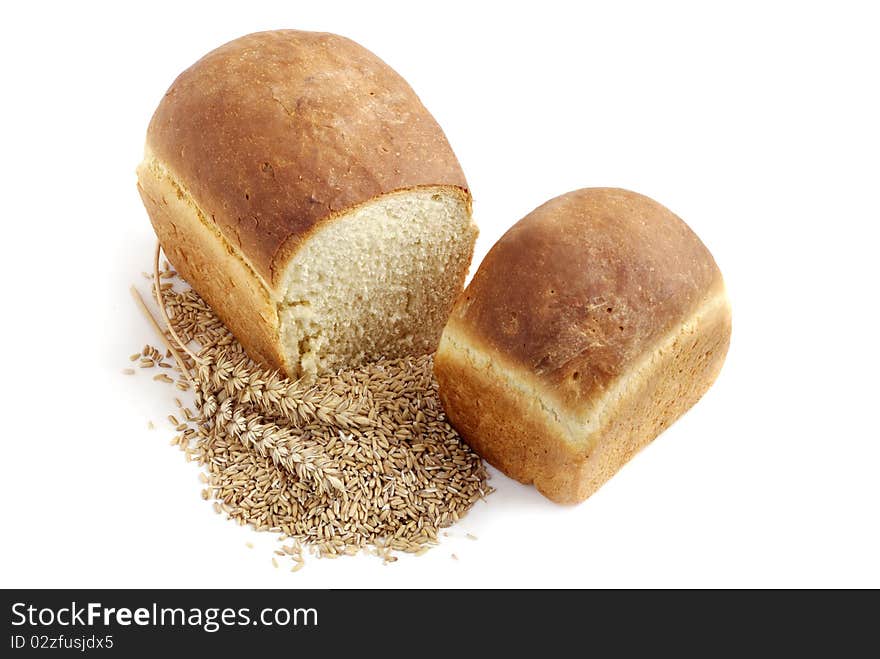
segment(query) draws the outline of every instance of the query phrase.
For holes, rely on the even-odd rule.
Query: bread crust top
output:
[[[622,189],[594,188],[570,192],[545,203],[514,225],[492,248],[454,308],[447,330],[465,334],[470,342],[501,355],[556,393],[563,407],[576,412],[597,399],[641,357],[708,298],[724,294],[723,280],[713,257],[693,231],[679,217],[648,197]]]
[[[180,180],[227,240],[236,247],[268,287],[277,288],[288,259],[317,226],[344,211],[385,193],[426,185],[458,187],[470,199],[464,174],[442,130],[403,78],[372,53],[350,40],[333,34],[282,30],[251,34],[228,43],[206,55],[175,79],[153,116],[147,133],[147,150]]]

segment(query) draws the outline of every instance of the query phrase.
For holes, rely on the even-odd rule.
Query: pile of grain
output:
[[[277,554],[293,557],[296,570],[302,565],[300,542],[322,557],[352,554],[365,547],[388,560],[394,560],[391,550],[421,553],[437,541],[438,530],[457,521],[476,501],[490,492],[484,464],[447,422],[437,395],[430,356],[383,361],[323,378],[307,387],[254,364],[205,302],[192,289],[176,290],[169,280],[175,275],[167,265],[160,275],[162,295],[172,328],[183,342],[200,346],[197,356],[175,351],[179,363],[149,345],[131,358],[141,367],[163,369],[154,379],[173,384],[180,390],[195,389],[195,412],[176,399],[179,410],[168,418],[179,433],[173,441],[193,460],[206,467],[204,498],[216,498],[215,510],[259,530],[278,532],[294,541]],[[174,379],[165,371],[177,371]]]

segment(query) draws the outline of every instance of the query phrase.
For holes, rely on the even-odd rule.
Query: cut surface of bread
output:
[[[496,467],[521,482],[532,483],[549,498],[560,503],[576,503],[588,497],[702,396],[718,375],[729,345],[731,317],[723,280],[709,252],[681,220],[654,201],[626,190],[587,188],[550,201],[515,225],[492,249],[454,308],[434,360],[440,396],[451,422],[473,448]]]
[[[138,170],[138,188],[169,262],[208,302],[253,358],[299,379],[373,360],[433,351],[454,300],[463,287],[478,230],[471,218],[471,199],[463,173],[440,127],[404,80],[376,56],[350,40],[331,34],[281,30],[247,35],[209,53],[177,78],[157,108],[149,127],[144,158]]]
[[[281,340],[289,360],[302,374],[313,374],[387,357],[433,352],[469,266],[476,232],[470,218],[468,199],[456,189],[422,188],[386,195],[343,214],[314,233],[290,261],[282,279],[283,298],[279,303]]]

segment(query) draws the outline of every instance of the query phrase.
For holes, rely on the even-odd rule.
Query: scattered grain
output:
[[[195,413],[184,407],[179,398],[174,401],[193,429],[170,414],[167,419],[181,432],[173,442],[207,470],[202,498],[215,497],[214,510],[243,525],[276,532],[295,543],[280,550],[297,561],[294,572],[302,568],[302,546],[321,558],[352,555],[367,547],[386,564],[395,562],[394,550],[421,554],[436,543],[441,529],[457,521],[478,500],[492,491],[484,464],[446,421],[433,376],[431,356],[381,361],[320,378],[311,385],[294,382],[251,361],[229,331],[192,289],[173,291],[170,281],[161,291],[172,328],[186,345],[200,345],[198,354],[182,351],[175,387],[186,392],[195,383]],[[162,354],[147,345],[140,354],[141,362],[161,363]]]

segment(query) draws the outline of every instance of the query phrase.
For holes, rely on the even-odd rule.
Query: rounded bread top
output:
[[[149,125],[146,149],[184,186],[229,242],[238,247],[254,269],[271,287],[279,283],[286,261],[319,223],[380,195],[417,186],[446,185],[468,190],[466,180],[445,135],[404,79],[372,53],[349,39],[332,34],[284,30],[251,34],[228,43],[206,55],[180,75],[165,94]]]
[[[722,277],[711,254],[691,229],[667,208],[643,195],[621,189],[593,188],[570,192],[545,203],[514,225],[491,249],[452,312],[449,329],[465,333],[470,342],[484,345],[558,392],[565,403],[575,408],[597,397],[704,302],[724,293]]]

